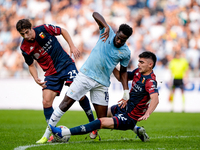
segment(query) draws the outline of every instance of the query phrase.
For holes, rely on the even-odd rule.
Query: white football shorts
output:
[[[79,72],[70,86],[66,94],[69,97],[73,99],[78,101],[85,95],[90,91],[90,99],[93,104],[96,104],[104,106],[108,106],[109,98],[108,89],[109,88],[97,82],[91,78],[87,76],[80,72]]]

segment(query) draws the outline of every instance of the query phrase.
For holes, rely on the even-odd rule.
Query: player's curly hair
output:
[[[32,25],[30,21],[27,19],[22,19],[18,21],[16,25],[16,28],[18,32],[22,31],[24,29],[31,29]]]
[[[146,51],[142,53],[139,55],[139,58],[148,58],[153,60],[154,63],[153,66],[154,69],[157,59],[157,58],[155,54],[149,51]]]
[[[132,35],[133,31],[131,27],[129,25],[125,24],[121,24],[119,28],[118,32],[122,31],[122,33],[129,37]]]

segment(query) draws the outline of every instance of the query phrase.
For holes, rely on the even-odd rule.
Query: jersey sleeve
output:
[[[149,94],[158,93],[157,84],[157,82],[156,81],[152,79],[148,79],[145,84],[145,89]]]
[[[60,35],[61,33],[61,28],[60,27],[49,24],[45,24],[44,26],[48,33],[50,33],[52,35]]]
[[[25,60],[26,64],[30,65],[29,66],[33,63],[34,59],[29,55],[25,52],[23,51],[22,50],[22,54]]]
[[[121,59],[120,63],[123,67],[127,67],[129,63],[130,59],[130,55],[129,51],[126,55],[125,53],[126,56],[122,59]]]
[[[126,72],[128,73],[128,80],[133,80],[133,79],[135,72],[137,69],[133,70],[132,72],[130,71]]]
[[[115,34],[113,30],[110,25],[108,25],[110,30],[109,31],[109,37],[108,38],[112,37],[113,34]],[[105,26],[104,28],[100,29],[100,33],[99,37],[100,39],[102,35],[100,34],[103,34],[105,30]],[[108,42],[108,39],[107,40]]]

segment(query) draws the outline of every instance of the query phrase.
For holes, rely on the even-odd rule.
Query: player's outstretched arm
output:
[[[109,36],[109,32],[110,30],[108,25],[103,17],[104,16],[102,16],[97,12],[93,12],[93,16],[92,14],[93,17],[97,23],[100,29],[106,28],[105,29],[104,33],[101,34],[101,39],[103,39],[104,43],[106,41]]]
[[[149,107],[144,115],[137,120],[139,121],[143,120],[147,120],[148,117],[149,119],[150,114],[155,110],[159,102],[158,93],[154,93],[150,95],[151,101],[149,105]]]
[[[73,54],[75,58],[75,59],[79,57],[80,57],[80,50],[79,52],[78,48],[76,48],[68,32],[66,32],[68,31],[63,28],[61,28],[61,33],[62,35],[69,45],[70,49],[70,55],[71,57],[73,52]]]

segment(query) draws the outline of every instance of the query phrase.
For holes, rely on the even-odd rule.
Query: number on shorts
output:
[[[108,102],[109,100],[109,93],[107,92],[105,92],[105,101]]]
[[[70,75],[70,79],[71,79],[75,78],[77,74],[76,70],[73,70],[67,73]]]

